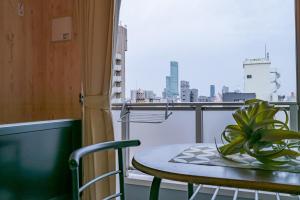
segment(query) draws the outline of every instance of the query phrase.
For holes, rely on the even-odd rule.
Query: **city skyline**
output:
[[[157,1],[157,0],[140,2],[132,0],[123,0],[120,19],[128,28],[128,47],[126,69],[126,96],[129,97],[130,90],[140,88],[147,90],[152,90],[157,94],[161,94],[165,84],[164,78],[168,73],[170,60],[175,60],[179,62],[179,80],[189,80],[191,85],[199,89],[199,95],[209,96],[209,85],[215,84],[216,95],[221,92],[224,84],[233,90],[243,90],[243,71],[242,62],[247,58],[255,58],[264,57],[266,44],[273,64],[281,74],[282,87],[277,93],[287,95],[295,90],[295,62],[294,7],[292,0],[283,1],[275,0],[260,1],[256,0],[249,2],[229,0],[225,2],[213,0],[209,1],[190,1],[187,10],[184,1],[174,0]]]
[[[246,59],[243,63],[243,67],[244,71],[243,75],[244,81],[244,87],[243,91],[238,90],[230,91],[226,85],[223,85],[221,92],[216,93],[215,89],[215,85],[209,85],[210,91],[209,96],[199,95],[199,90],[196,88],[190,88],[190,82],[185,80],[180,80],[180,85],[179,87],[178,72],[179,65],[177,61],[170,61],[170,75],[166,75],[166,87],[165,87],[161,97],[156,95],[152,90],[144,90],[140,88],[136,90],[131,90],[131,96],[130,101],[133,102],[155,102],[170,102],[168,101],[177,102],[221,102],[219,101],[228,102],[232,101],[235,102],[244,101],[248,99],[255,98],[270,101],[295,101],[294,91],[286,95],[277,94],[277,91],[280,87],[279,81],[280,73],[278,73],[276,68],[272,67],[272,63],[269,57],[269,53],[265,51],[265,58],[258,58]],[[145,97],[136,98],[138,94]]]

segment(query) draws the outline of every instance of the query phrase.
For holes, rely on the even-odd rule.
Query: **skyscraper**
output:
[[[172,98],[173,94],[172,96],[171,81],[171,77],[170,76],[166,76],[166,88],[165,93],[166,91],[166,97],[167,99]]]
[[[190,86],[188,81],[185,81],[183,79],[180,83],[180,96],[181,102],[197,102],[198,100],[198,89],[190,89]]]
[[[170,76],[166,76],[166,86],[165,90],[166,98],[169,100],[174,100],[179,95],[178,90],[178,62],[174,61],[171,61],[170,64]]]
[[[171,77],[170,75],[171,79],[171,86],[172,94],[175,95],[179,95],[178,88],[178,62],[174,61],[171,61],[170,65]]]
[[[215,85],[210,85],[210,97],[215,97]]]

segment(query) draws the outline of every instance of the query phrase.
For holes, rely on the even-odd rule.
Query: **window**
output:
[[[254,92],[257,98],[272,101],[296,101],[296,86],[295,37],[295,15],[294,0],[261,0],[243,1],[227,0],[223,1],[215,0],[188,1],[176,0],[156,0],[146,1],[124,0],[121,8],[120,19],[123,27],[127,29],[128,48],[126,52],[125,66],[126,86],[126,98],[131,100],[130,91],[140,89],[153,91],[163,101],[182,101],[184,91],[195,87],[197,96],[212,102],[223,102],[223,91],[241,93],[241,96]]]

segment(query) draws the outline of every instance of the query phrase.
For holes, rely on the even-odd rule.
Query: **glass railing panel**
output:
[[[203,114],[203,142],[206,143],[214,143],[214,138],[216,138],[217,143],[221,143],[221,138],[220,136],[226,125],[231,124],[236,124],[232,116],[233,111],[229,111],[225,110],[223,111],[204,111]],[[285,116],[284,112],[280,112],[276,115],[276,119],[283,121],[285,120]],[[288,110],[287,113],[290,120],[290,113]]]
[[[172,111],[172,115],[168,119],[164,121],[164,110],[158,111],[150,111],[149,108],[146,110],[138,110],[140,111],[132,110],[130,112],[131,120],[129,124],[129,139],[139,139],[141,142],[141,146],[134,148],[130,148],[129,155],[127,155],[130,161],[136,152],[149,147],[162,145],[184,143],[196,143],[196,111],[194,110],[181,110]],[[203,130],[202,138],[204,143],[214,143],[216,138],[217,143],[221,143],[221,134],[227,124],[235,124],[232,114],[235,110],[231,110],[219,108],[218,110],[204,110],[203,113],[203,125],[202,123]],[[114,129],[115,136],[115,140],[122,140],[122,129],[120,117],[120,110],[113,110],[112,112]],[[285,117],[285,113],[281,112],[275,117],[278,119],[284,121]],[[161,123],[148,123],[146,122],[160,121],[161,119]],[[288,113],[289,119],[291,119],[290,112],[289,110]],[[297,122],[297,119],[291,120]],[[197,123],[201,123],[201,121],[197,122]]]
[[[164,111],[131,111],[131,116],[135,116],[130,119],[138,120],[137,114],[143,114],[144,116],[140,118],[144,123],[140,123],[130,122],[130,139],[139,139],[141,142],[141,146],[135,148],[131,148],[129,156],[131,161],[134,154],[138,151],[149,147],[170,144],[187,143],[195,143],[195,111],[172,111],[173,114],[166,120],[161,123],[145,123],[147,120],[147,114],[150,122],[153,120],[153,116],[163,114],[164,114]],[[159,120],[163,120],[163,118],[156,117]]]
[[[233,111],[204,111],[203,114],[203,142],[206,143],[215,143],[214,139],[216,138],[217,144],[221,142],[220,136],[226,125],[235,123],[232,117],[232,115]]]
[[[112,110],[112,117],[114,132],[115,140],[120,140],[122,139],[122,135],[121,124],[119,121],[120,121],[120,115],[121,111],[119,110]]]

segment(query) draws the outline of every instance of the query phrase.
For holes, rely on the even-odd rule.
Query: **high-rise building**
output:
[[[185,81],[183,79],[180,83],[180,96],[181,102],[197,102],[198,100],[198,89],[190,89],[190,86],[188,81]]]
[[[113,65],[112,78],[112,82],[111,101],[114,103],[119,103],[125,100],[125,53],[127,50],[127,28],[124,26],[119,25],[121,26],[118,26],[118,32],[117,36],[116,51],[115,60]]]
[[[165,87],[162,93],[162,98],[165,99],[167,98],[166,95],[167,97],[166,93],[166,89]]]
[[[189,102],[190,100],[190,86],[188,81],[186,81],[182,80],[180,83],[180,96],[181,102]]]
[[[131,90],[130,94],[131,92],[130,100],[134,102],[136,101],[136,98],[137,90]]]
[[[170,62],[171,80],[170,78],[171,84],[171,88],[172,94],[177,95],[175,96],[179,95],[178,88],[178,62],[174,61],[172,61]]]
[[[222,89],[222,94],[230,92],[229,91],[229,87],[225,86],[223,86]]]
[[[160,99],[158,98],[157,98],[155,93],[151,90],[145,90],[140,89],[136,90],[131,90],[131,102],[156,102]]]
[[[267,53],[265,57],[266,58],[247,59],[243,62],[244,74],[244,92],[249,93],[255,93],[257,98],[264,100],[271,101],[277,101],[278,99],[277,91],[280,87],[280,84],[278,82],[280,75],[275,68],[271,68],[271,62],[269,59],[269,57]]]
[[[151,90],[145,90],[145,98],[148,99],[154,99],[156,96],[156,94]]]
[[[146,97],[145,99],[145,93],[142,89],[138,89],[136,92],[136,102],[139,103],[145,102]]]
[[[165,87],[166,97],[168,99],[172,99],[173,97],[173,95],[171,87],[171,77],[170,76],[166,76],[166,89]]]
[[[172,100],[176,99],[179,94],[178,91],[178,62],[174,61],[171,61],[170,64],[170,76],[166,76],[166,86],[165,91],[166,99],[171,100]]]
[[[190,102],[197,102],[198,100],[198,89],[191,89],[190,92]]]
[[[215,85],[210,85],[210,97],[215,97]]]

